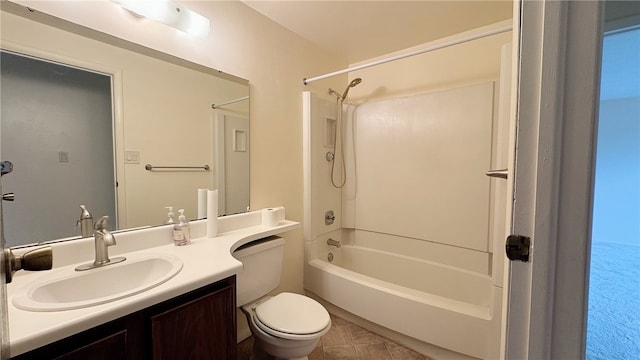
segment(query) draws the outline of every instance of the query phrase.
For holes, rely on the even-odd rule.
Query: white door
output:
[[[517,109],[517,134],[514,179],[514,193],[511,233],[531,237],[530,261],[526,262],[508,262],[504,359],[580,359],[585,357],[585,344],[589,257],[596,123],[601,52],[603,2],[577,1],[524,1],[516,4],[515,32],[519,34]]]
[[[241,213],[247,211],[249,207],[249,118],[216,111],[214,134],[215,139],[216,187],[219,192],[219,213],[226,215]]]

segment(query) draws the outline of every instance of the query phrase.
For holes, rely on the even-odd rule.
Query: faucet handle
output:
[[[97,220],[94,226],[94,229],[97,230],[108,230],[109,225],[108,222],[109,216],[102,216],[101,218]]]

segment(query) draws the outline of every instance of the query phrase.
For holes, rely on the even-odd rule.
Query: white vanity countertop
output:
[[[13,295],[39,278],[48,275],[48,271],[40,272],[18,271],[14,276],[13,282],[7,285],[8,292],[10,349],[12,357],[18,355],[164,301],[233,275],[242,270],[242,264],[231,255],[236,248],[251,241],[286,232],[298,228],[301,224],[292,221],[282,220],[274,227],[262,226],[260,211],[218,218],[219,235],[213,238],[203,237],[205,230],[205,220],[192,222],[192,234],[197,236],[186,246],[174,246],[171,237],[172,226],[164,226],[133,231],[115,235],[118,244],[109,248],[111,257],[121,254],[165,254],[175,256],[183,261],[182,270],[169,280],[147,291],[104,304],[71,310],[44,312],[38,312],[22,310],[13,305]],[[53,245],[54,269],[66,266],[75,266],[81,263],[93,261],[93,238]],[[84,256],[73,256],[78,254],[79,248]],[[281,207],[283,219],[285,210]],[[90,250],[90,254],[86,254],[86,250]]]

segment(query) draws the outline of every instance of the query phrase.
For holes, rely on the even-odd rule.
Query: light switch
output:
[[[59,162],[69,162],[69,152],[65,151],[59,151],[58,154]]]
[[[138,151],[125,151],[125,164],[139,164],[140,160],[140,155]]]

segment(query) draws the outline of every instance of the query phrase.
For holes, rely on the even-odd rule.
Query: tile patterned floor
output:
[[[308,356],[310,360],[430,360],[427,357],[381,336],[364,329],[336,316],[331,314],[332,326],[329,332],[323,336],[315,350]],[[238,345],[238,360],[248,360],[250,355],[253,344],[253,338],[251,337]]]

